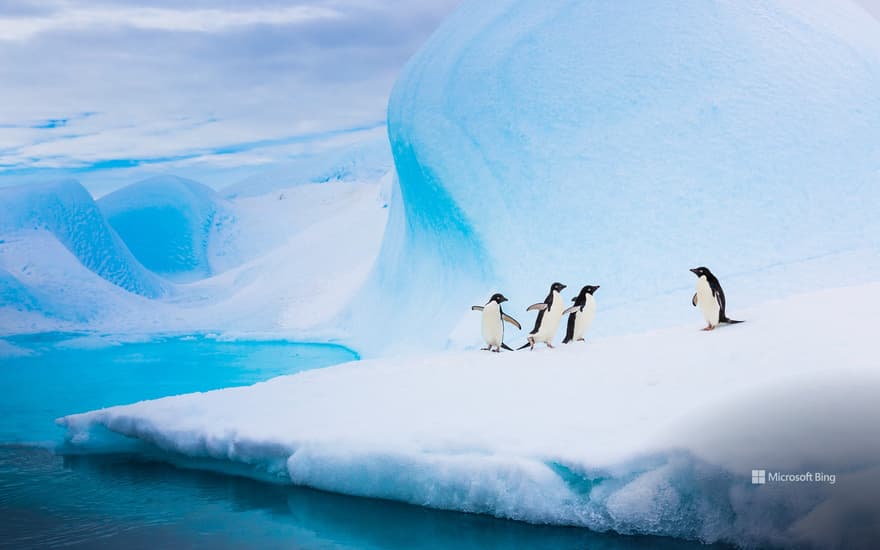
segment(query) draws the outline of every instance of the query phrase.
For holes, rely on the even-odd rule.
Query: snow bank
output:
[[[615,306],[595,327],[607,335],[682,322],[663,297],[690,284],[686,268],[702,264],[761,289],[762,296],[739,296],[740,306],[815,288],[801,280],[810,273],[796,269],[800,260],[855,250],[877,251],[880,220],[876,215],[880,189],[880,24],[850,3],[772,1],[632,3],[517,1],[465,1],[405,68],[390,98],[387,124],[401,187],[379,269],[361,307],[370,321],[380,311],[370,299],[390,305],[388,317],[366,338],[376,342],[389,333],[418,347],[442,345],[463,311],[497,290],[511,298],[511,311],[542,299],[551,281],[559,280],[573,287],[601,283],[600,304]],[[876,280],[876,265],[828,263],[825,284],[838,284],[842,273],[861,283]],[[777,277],[770,268],[790,266],[789,276]],[[413,319],[426,315],[434,322],[413,328]]]
[[[880,476],[880,370],[870,347],[880,298],[880,283],[798,296],[741,312],[749,322],[704,334],[696,317],[693,326],[611,338],[544,351],[492,354],[475,351],[413,358],[373,360],[278,378],[255,386],[166,398],[61,418],[71,450],[100,451],[108,442],[104,429],[167,452],[164,458],[190,466],[214,468],[339,492],[528,521],[753,545],[866,546],[880,520],[880,507],[867,491]],[[835,473],[836,483],[751,485],[751,470]]]
[[[70,180],[50,183],[34,184],[0,188],[0,203],[2,207],[0,218],[0,249],[12,241],[24,242],[29,251],[28,260],[50,262],[53,258],[38,242],[48,235],[62,245],[86,268],[106,280],[130,292],[151,298],[164,296],[169,289],[162,281],[138,262],[106,221],[90,195],[79,183]],[[0,258],[6,271],[20,280],[21,274],[29,269],[29,262],[10,265],[4,257],[6,252],[0,250]]]
[[[386,194],[390,181],[382,182],[306,184],[264,195],[236,199],[234,203],[238,217],[237,241],[247,243],[254,258],[217,276],[187,285],[175,300],[175,305],[185,309],[181,314],[198,326],[216,326],[225,333],[245,332],[250,334],[294,334],[298,339],[335,340],[348,335],[339,328],[337,318],[368,277],[379,253],[388,214]]]
[[[223,240],[224,232],[230,231],[225,226],[235,223],[234,208],[211,189],[197,182],[171,176],[158,176],[124,187],[101,198],[98,205],[108,221],[138,260],[147,268],[163,275],[189,279],[206,277],[239,263],[234,244]]]

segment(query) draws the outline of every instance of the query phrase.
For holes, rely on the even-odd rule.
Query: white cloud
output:
[[[57,11],[41,15],[30,15],[15,17],[0,17],[0,40],[20,41],[29,39],[39,33],[55,30],[87,30],[91,28],[125,27],[149,30],[187,32],[220,32],[230,28],[262,24],[267,25],[283,25],[300,24],[341,17],[340,12],[329,7],[303,5],[264,9],[227,10],[213,9],[146,8],[126,6],[114,8],[69,5]]]

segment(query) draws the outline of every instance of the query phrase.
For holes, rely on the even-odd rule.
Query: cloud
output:
[[[0,17],[0,40],[26,40],[39,33],[60,29],[86,30],[112,27],[181,32],[220,32],[233,27],[243,27],[253,25],[281,25],[302,24],[320,20],[340,17],[341,13],[329,7],[304,5],[281,7],[270,9],[238,9],[234,10],[204,9],[148,8],[130,6],[119,7],[78,5],[73,4],[50,13]]]
[[[0,2],[0,71],[0,185],[19,182],[26,175],[92,166],[96,171],[125,162],[144,163],[164,159],[198,158],[201,165],[229,166],[231,160],[274,162],[296,154],[302,147],[297,135],[320,141],[335,133],[384,121],[388,95],[401,68],[454,6],[458,0],[427,0],[420,2],[355,0],[271,1],[235,2],[219,0],[192,0],[182,9],[179,2],[159,0],[144,8],[141,2],[114,1],[17,3]],[[248,143],[247,154],[223,152]],[[179,164],[155,162],[154,167],[172,169]],[[90,173],[78,175],[88,186]]]

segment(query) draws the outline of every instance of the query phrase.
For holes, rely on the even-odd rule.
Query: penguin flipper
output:
[[[582,306],[576,305],[571,307],[570,307],[563,312],[563,315],[567,315],[575,312],[580,310]]]
[[[696,292],[693,296],[692,300],[692,304],[695,308],[698,304],[698,299],[697,294]]]
[[[527,311],[530,311],[535,310],[542,311],[548,308],[548,304],[543,302],[541,303],[537,303],[532,305],[527,308]]]
[[[505,313],[501,312],[503,313],[501,315],[503,320],[516,327],[517,329],[522,330],[522,328],[519,322]]]
[[[518,350],[516,351],[524,349],[530,346],[531,344],[528,342],[527,341],[524,345],[516,349]]]
[[[474,311],[483,311],[485,307],[481,306],[475,306],[477,305],[473,306],[470,308]]]
[[[501,348],[508,351],[514,351],[514,350],[504,343],[502,341]]]

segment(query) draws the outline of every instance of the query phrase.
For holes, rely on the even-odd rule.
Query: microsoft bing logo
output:
[[[766,484],[766,470],[752,470],[752,484]]]

